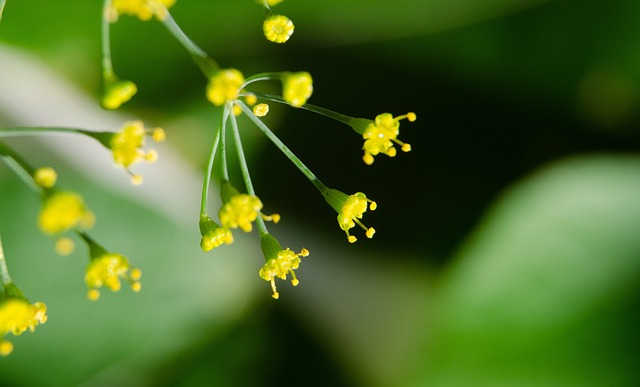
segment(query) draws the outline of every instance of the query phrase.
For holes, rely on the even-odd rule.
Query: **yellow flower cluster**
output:
[[[237,69],[230,68],[220,70],[211,77],[206,92],[208,100],[216,106],[221,106],[228,102],[235,101],[238,97],[241,87],[245,80],[243,74]]]
[[[142,148],[145,143],[146,136],[150,134],[153,140],[157,142],[164,141],[166,136],[163,128],[155,128],[150,133],[145,128],[141,121],[129,121],[124,124],[120,131],[112,135],[109,142],[109,147],[112,152],[113,158],[115,163],[129,170],[129,167],[141,161],[145,161],[151,163],[156,161],[158,157],[157,151],[153,150],[144,151]],[[142,176],[132,174],[132,180],[135,185],[142,183]]]
[[[377,116],[374,121],[367,126],[363,134],[364,144],[363,148],[364,152],[363,160],[367,165],[371,165],[374,161],[374,157],[380,153],[393,157],[397,154],[393,143],[400,145],[403,152],[408,152],[412,149],[410,145],[397,139],[400,124],[399,121],[406,118],[411,122],[416,121],[416,114],[411,112],[394,118],[390,113],[384,113]]]
[[[120,278],[127,280],[131,285],[133,290],[138,293],[141,289],[140,279],[142,274],[139,269],[131,267],[127,258],[119,254],[111,253],[107,253],[91,259],[89,264],[86,270],[85,281],[89,289],[87,295],[89,299],[93,301],[98,299],[100,295],[98,288],[105,286],[115,292],[119,291],[121,286]]]
[[[233,236],[231,232],[228,228],[224,227],[217,227],[205,233],[202,237],[201,242],[201,246],[202,250],[206,252],[211,250],[223,244],[229,244],[233,243]]]
[[[56,192],[46,198],[43,204],[39,217],[39,225],[43,232],[52,235],[60,234],[79,226],[83,228],[89,228],[93,226],[95,218],[92,212],[87,209],[81,196],[75,193],[63,191],[61,192]]]
[[[102,106],[108,109],[112,110],[116,109],[129,100],[137,93],[137,86],[132,81],[124,80],[118,80],[106,86],[105,89],[102,100]]]
[[[276,43],[284,43],[289,40],[294,31],[295,26],[291,20],[285,16],[281,15],[270,15],[263,23],[263,31],[266,38],[270,41]]]
[[[291,274],[292,278],[292,285],[297,286],[299,282],[296,277],[294,270],[299,268],[300,261],[300,257],[307,257],[309,254],[308,250],[304,248],[297,254],[287,248],[286,250],[282,250],[277,253],[277,257],[269,259],[260,270],[259,274],[261,278],[271,283],[273,293],[272,298],[279,299],[279,294],[276,289],[275,280],[276,277],[286,281],[287,274]]]
[[[38,185],[46,189],[50,188],[54,186],[57,180],[57,173],[53,168],[49,167],[43,167],[37,169],[34,173],[34,179]]]
[[[150,20],[154,16],[159,20],[165,20],[168,14],[167,9],[174,5],[176,0],[112,0],[108,15],[105,16],[112,22],[117,21],[119,15],[126,14],[137,17],[141,20],[146,21]]]
[[[342,230],[346,232],[349,242],[353,243],[358,239],[354,236],[350,235],[349,230],[357,224],[366,231],[366,236],[371,239],[376,231],[373,227],[367,228],[360,220],[368,208],[373,211],[377,208],[377,204],[366,197],[364,193],[359,192],[349,196],[344,202],[337,216],[338,222]]]
[[[280,217],[277,213],[270,216],[264,215],[260,213],[263,205],[259,198],[256,196],[245,194],[235,194],[223,206],[220,210],[218,215],[222,226],[228,229],[240,228],[245,232],[252,232],[252,224],[260,214],[263,219],[272,221],[275,223],[279,222]]]
[[[292,107],[300,107],[304,105],[309,97],[312,95],[313,89],[313,81],[311,75],[307,72],[302,72],[290,73],[288,72],[283,74],[282,78],[283,90],[283,97]]]
[[[28,329],[33,332],[37,325],[45,323],[47,319],[46,313],[47,309],[46,305],[40,301],[32,304],[25,300],[20,298],[8,298],[0,303],[0,335],[4,336],[9,333],[19,335]],[[0,355],[5,356],[10,354],[13,349],[13,344],[5,339],[0,341]]]

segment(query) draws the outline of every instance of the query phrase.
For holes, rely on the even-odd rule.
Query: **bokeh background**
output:
[[[40,200],[5,167],[0,167],[0,230],[12,278],[33,301],[43,301],[49,306],[49,322],[14,339],[15,353],[0,361],[1,386],[264,386],[287,385],[375,386],[637,386],[640,382],[640,297],[640,3],[636,1],[504,0],[285,1],[273,9],[293,19],[297,31],[286,45],[269,44],[261,35],[262,10],[254,1],[179,0],[171,13],[187,34],[224,67],[236,67],[246,75],[267,71],[308,70],[314,77],[312,103],[358,117],[417,112],[417,122],[402,122],[400,137],[414,148],[391,159],[379,155],[371,167],[361,163],[361,140],[348,127],[305,111],[275,105],[265,121],[326,184],[348,193],[362,191],[379,203],[363,220],[378,230],[374,238],[348,245],[333,212],[300,173],[249,123],[241,120],[241,131],[256,189],[268,212],[280,212],[284,221],[269,228],[285,247],[310,249],[298,272],[298,288],[279,282],[280,300],[271,299],[269,286],[256,275],[263,262],[257,235],[238,235],[235,243],[206,254],[200,250],[197,223],[201,178],[220,113],[204,99],[205,79],[161,24],[123,17],[111,29],[115,73],[138,84],[139,94],[117,113],[100,110],[100,1],[8,0],[0,26],[0,123],[4,126],[56,125],[115,131],[124,120],[138,118],[167,130],[168,142],[159,146],[160,162],[136,169],[145,174],[145,185],[132,188],[125,173],[113,167],[108,153],[90,141],[63,136],[9,140],[33,165],[51,165],[59,170],[61,186],[82,192],[99,220],[92,234],[110,249],[125,254],[143,270],[143,292],[106,294],[96,303],[86,301],[83,277],[88,255],[81,245],[70,257],[56,257],[52,241],[36,229]],[[217,195],[212,194],[210,207],[218,208]],[[277,85],[266,85],[265,91],[278,92]]]

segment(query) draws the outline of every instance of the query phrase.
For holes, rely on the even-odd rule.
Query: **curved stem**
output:
[[[356,118],[345,115],[322,107],[306,103],[299,108],[301,108],[324,116],[338,121],[345,124],[350,125],[353,120],[357,120]],[[269,100],[275,102],[281,103],[289,106],[291,105],[287,102],[280,96],[270,94],[255,92],[254,94],[257,98]]]
[[[33,177],[33,168],[28,165],[22,158],[4,143],[0,142],[0,157],[11,170],[30,188],[42,196],[46,195],[46,190],[36,183]]]
[[[239,89],[242,89],[249,85],[249,84],[254,83],[259,81],[270,80],[280,80],[282,72],[269,72],[267,73],[262,73],[251,76],[250,77],[245,79],[245,82],[241,85]]]
[[[315,175],[271,130],[257,117],[253,113],[244,103],[239,101],[235,102],[238,103],[246,114],[254,123],[290,160],[314,185],[323,195],[328,189]]]
[[[231,124],[233,132],[239,160],[241,170],[247,191],[248,195],[256,196],[251,180],[248,167],[245,156],[244,154],[240,136],[236,118],[235,115],[231,114]],[[263,234],[268,232],[266,226],[263,220],[259,215],[256,220],[260,233]]]
[[[6,262],[3,248],[1,238],[0,239],[0,275],[2,280],[2,284],[5,285],[12,283],[12,280],[9,274]],[[3,291],[4,293],[4,288]]]
[[[193,61],[197,64],[204,76],[208,79],[218,71],[219,67],[217,63],[212,59],[208,57],[207,53],[194,43],[184,32],[174,20],[167,9],[167,17],[163,20],[163,24],[185,49],[191,57]]]
[[[215,157],[220,140],[223,124],[226,120],[226,109],[223,113],[223,117],[221,122],[219,126],[213,142],[204,178],[203,179],[203,184],[201,202],[200,216],[207,216],[207,201],[209,189],[211,178],[213,172],[213,168]]]
[[[108,16],[111,6],[111,0],[104,0],[101,28],[102,71],[103,81],[110,81],[114,79],[115,75],[113,70],[110,46],[110,23]]]

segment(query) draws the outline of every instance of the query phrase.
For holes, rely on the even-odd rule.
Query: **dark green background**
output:
[[[32,299],[47,302],[50,320],[34,332],[12,339],[16,347],[12,356],[0,360],[0,380],[3,385],[113,385],[254,386],[259,385],[444,386],[635,386],[640,382],[639,361],[640,219],[640,4],[636,1],[510,1],[504,0],[286,1],[274,8],[294,20],[297,31],[286,45],[269,44],[261,35],[262,9],[251,1],[179,1],[171,12],[184,31],[224,67],[238,67],[246,76],[265,71],[309,71],[315,80],[312,103],[350,115],[371,118],[385,111],[397,115],[415,111],[418,121],[401,123],[400,138],[414,149],[393,159],[379,155],[371,167],[361,161],[362,140],[348,127],[306,111],[274,106],[265,121],[326,184],[349,193],[362,191],[378,202],[378,210],[363,217],[378,233],[351,246],[335,222],[335,214],[305,179],[247,120],[240,123],[256,190],[268,212],[280,212],[284,221],[270,229],[283,245],[312,251],[299,270],[300,286],[279,285],[281,300],[271,300],[268,285],[256,275],[262,259],[255,234],[205,255],[198,248],[197,213],[188,227],[124,194],[107,191],[53,154],[51,160],[63,173],[62,184],[83,193],[99,219],[95,234],[113,249],[126,254],[143,270],[143,293],[106,294],[97,304],[86,301],[82,279],[86,259],[81,247],[71,257],[57,258],[35,224],[40,202],[5,168],[0,169],[0,226],[12,277]],[[112,27],[113,60],[117,75],[137,83],[140,93],[121,110],[166,129],[169,142],[199,170],[203,170],[219,114],[204,98],[206,81],[161,24],[124,17]],[[31,52],[64,79],[83,90],[97,105],[100,92],[100,1],[8,0],[0,27],[0,43]],[[0,105],[0,123],[21,125],[4,118]]]

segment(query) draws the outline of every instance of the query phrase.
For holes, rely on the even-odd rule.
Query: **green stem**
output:
[[[231,114],[231,124],[233,132],[239,160],[241,170],[247,191],[248,195],[256,196],[251,180],[248,167],[245,156],[244,154],[237,122],[235,115]],[[263,219],[259,215],[256,220],[261,235],[263,234],[268,233],[266,226]]]
[[[34,170],[16,153],[4,143],[0,142],[0,157],[11,170],[28,186],[40,195],[45,196],[46,192],[41,186],[36,183],[33,177]]]
[[[215,157],[223,128],[224,122],[226,122],[226,116],[228,112],[225,108],[223,115],[222,120],[218,128],[218,132],[217,132],[213,141],[212,147],[205,175],[203,181],[200,216],[207,216],[207,201],[209,189],[211,178],[213,172],[213,168]]]
[[[273,15],[273,13],[267,1],[268,0],[263,0],[262,2],[263,8],[265,11],[266,16],[268,17]]]
[[[301,108],[324,116],[338,121],[345,124],[350,125],[356,118],[352,117],[318,106],[307,103],[300,107]],[[257,98],[264,99],[288,105],[291,105],[280,96],[256,92],[254,93]]]
[[[0,20],[2,19],[2,15],[4,8],[6,0],[0,0]]]
[[[313,173],[271,130],[257,117],[253,113],[244,103],[238,101],[235,103],[238,103],[246,114],[263,132],[290,160],[314,185],[323,195],[328,189]]]
[[[245,79],[245,82],[241,85],[240,90],[244,88],[250,84],[253,83],[260,81],[269,80],[280,80],[281,78],[281,72],[270,72],[266,73],[262,73],[251,76],[250,77]]]
[[[88,130],[74,128],[60,127],[8,127],[0,128],[0,137],[14,137],[45,134],[64,133],[80,134],[92,136],[90,135],[97,132],[88,131]]]
[[[101,26],[102,62],[102,67],[103,81],[107,82],[115,80],[115,75],[113,70],[110,46],[110,22],[107,16],[111,7],[111,0],[105,0],[104,2]]]
[[[207,79],[211,78],[218,70],[219,66],[213,59],[209,58],[205,51],[195,44],[184,32],[175,21],[167,10],[167,17],[163,20],[163,24],[178,41],[188,53],[191,57],[193,61],[197,64],[201,71]]]
[[[222,177],[224,181],[229,181],[229,175],[227,162],[226,147],[226,126],[227,120],[229,116],[233,116],[231,104],[226,104],[224,108],[223,116],[221,124],[220,139],[220,155],[222,171]]]
[[[9,274],[8,269],[6,263],[4,252],[1,239],[0,240],[0,273],[2,281],[2,284],[5,286],[13,282]]]
[[[95,259],[108,254],[108,251],[87,233],[76,228],[74,230],[80,238],[86,242],[89,249],[89,253],[90,259]]]

